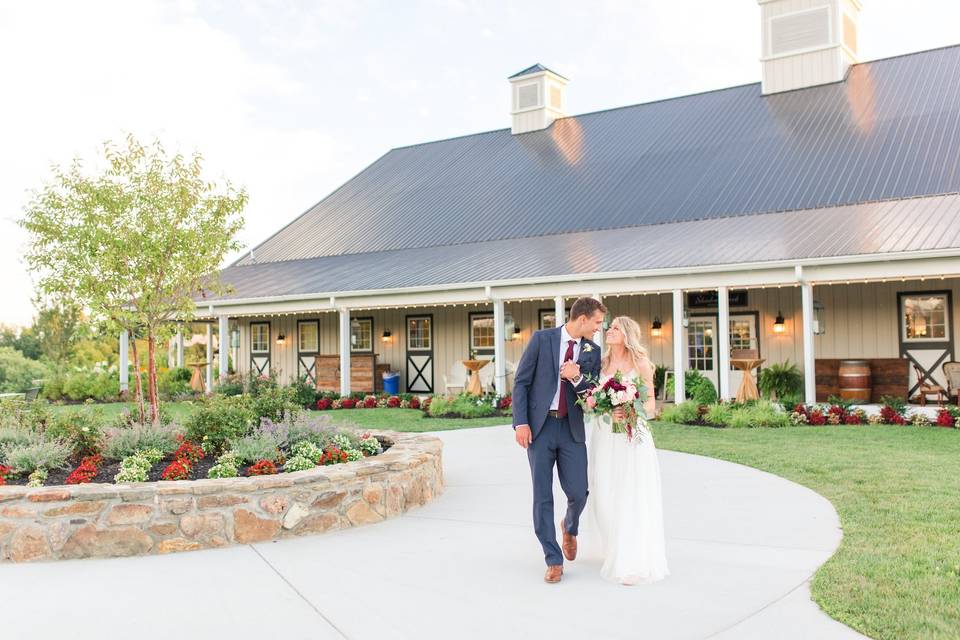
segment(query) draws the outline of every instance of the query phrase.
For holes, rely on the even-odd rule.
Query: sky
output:
[[[52,167],[79,157],[93,162],[106,140],[121,140],[130,132],[145,140],[159,138],[169,150],[203,153],[207,175],[247,187],[250,198],[240,239],[249,250],[393,147],[510,127],[508,76],[538,61],[568,77],[567,109],[575,114],[759,81],[760,21],[756,0],[551,0],[441,0],[185,1],[0,1],[0,294],[0,324],[29,324],[33,315],[33,285],[22,258],[28,237],[16,224],[32,189],[41,188]],[[862,61],[960,43],[960,4],[954,0],[864,0],[858,33]],[[336,231],[362,234],[362,228]]]

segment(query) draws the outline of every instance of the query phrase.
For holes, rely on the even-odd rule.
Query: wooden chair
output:
[[[920,406],[926,406],[926,397],[930,394],[937,394],[938,407],[943,407],[943,402],[944,390],[940,385],[924,382],[925,375],[922,369],[914,363],[913,367],[916,373],[919,385],[917,394]]]
[[[951,361],[943,364],[942,368],[947,384],[947,396],[949,402],[951,398],[956,398],[954,401],[960,406],[960,362]]]

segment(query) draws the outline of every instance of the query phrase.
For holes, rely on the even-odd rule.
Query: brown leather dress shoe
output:
[[[544,581],[547,583],[560,583],[563,570],[562,565],[549,565],[544,576]]]
[[[560,528],[563,533],[562,551],[565,557],[568,561],[572,561],[576,559],[578,549],[576,536],[568,534],[562,522],[560,524]]]

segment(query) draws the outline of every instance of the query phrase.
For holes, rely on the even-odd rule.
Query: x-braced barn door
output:
[[[270,374],[270,349],[271,345],[270,338],[270,322],[250,322],[251,341],[250,356],[251,374],[257,376],[263,375],[266,376]]]
[[[407,337],[406,342],[406,388],[408,393],[433,393],[434,386],[433,373],[433,361],[434,357],[432,336],[433,322],[433,315],[406,316]]]
[[[902,292],[898,293],[900,355],[910,361],[908,392],[907,398],[912,398],[923,381],[940,385],[945,389],[947,385],[942,370],[942,363],[953,360],[954,351],[952,332],[952,298],[950,290],[938,291]],[[915,366],[919,367],[921,371],[920,377],[916,375]]]

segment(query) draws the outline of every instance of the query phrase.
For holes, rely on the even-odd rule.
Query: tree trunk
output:
[[[139,356],[137,347],[136,334],[130,331],[132,347],[134,368],[135,376],[135,402],[137,405],[139,422],[141,425],[145,424],[145,414],[142,381],[139,364]]]
[[[156,348],[155,338],[152,329],[148,329],[147,337],[148,341],[148,379],[151,423],[156,427],[159,423],[159,402],[157,384],[155,352]]]

